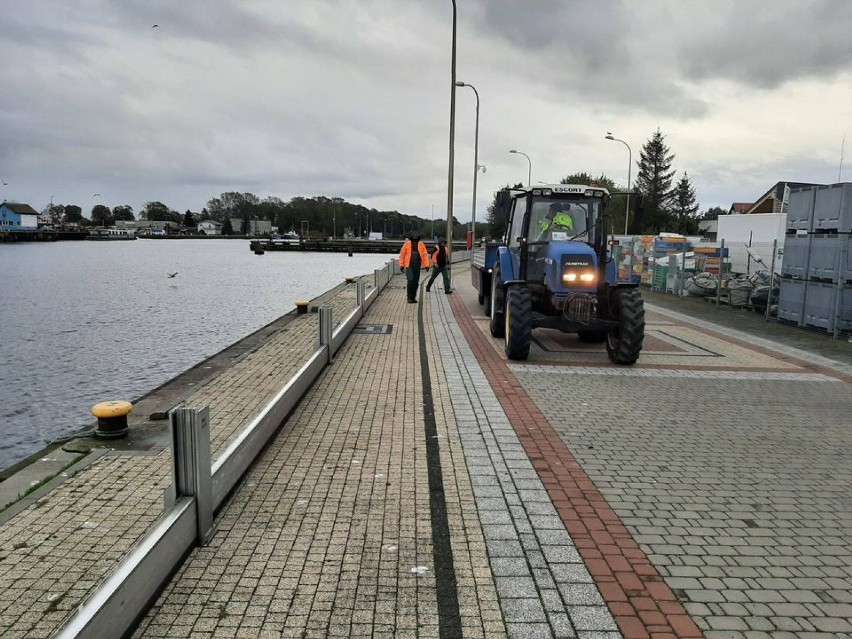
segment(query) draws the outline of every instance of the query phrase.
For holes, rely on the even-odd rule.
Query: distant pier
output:
[[[46,229],[34,229],[30,230],[22,230],[0,231],[0,242],[49,242],[67,240],[81,240],[85,239],[88,233],[86,230],[68,230]]]
[[[255,239],[250,241],[250,248],[254,253],[258,250],[267,251],[293,251],[332,252],[394,254],[399,253],[405,241],[404,239],[392,240],[331,239],[303,239],[298,242],[288,243],[274,242],[269,239]],[[464,242],[453,242],[452,251],[459,251],[467,249]],[[434,240],[427,239],[422,240],[428,245],[435,244]]]

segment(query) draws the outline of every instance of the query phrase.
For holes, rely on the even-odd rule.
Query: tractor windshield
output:
[[[588,241],[588,232],[599,216],[601,211],[601,198],[575,198],[571,199],[547,197],[535,197],[532,201],[528,239],[529,243],[547,242],[557,240],[567,240],[575,237],[580,240]]]

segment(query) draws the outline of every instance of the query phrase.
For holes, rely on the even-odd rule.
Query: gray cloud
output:
[[[30,201],[39,209],[51,196],[87,207],[92,192],[103,192],[110,205],[159,199],[180,210],[201,208],[208,198],[227,190],[250,190],[261,195],[337,195],[375,206],[425,214],[433,203],[439,216],[446,197],[451,3],[402,0],[182,1],[129,2],[32,0],[0,14],[5,54],[0,74],[0,174],[11,186],[0,189],[0,197]],[[679,170],[688,169],[702,201],[741,191],[741,200],[777,175],[801,180],[831,164],[812,147],[845,130],[846,107],[825,103],[807,112],[778,87],[803,77],[842,100],[848,93],[835,78],[849,71],[852,5],[841,2],[746,1],[602,0],[465,0],[459,3],[459,77],[476,85],[483,99],[479,161],[489,166],[479,182],[480,216],[493,190],[526,175],[523,160],[506,152],[517,146],[534,156],[534,180],[561,176],[576,170],[605,171],[623,180],[625,151],[601,139],[611,125],[633,146],[633,156],[658,125],[671,139]],[[462,218],[469,213],[473,133],[473,95],[467,88],[457,96],[456,211]],[[707,131],[722,133],[723,144]]]
[[[713,10],[701,12],[689,37],[673,42],[679,53],[681,71],[685,77],[698,81],[711,78],[732,80],[746,86],[772,89],[799,78],[830,77],[852,70],[852,4],[845,0],[776,1],[769,4],[757,2],[726,2],[713,5]]]

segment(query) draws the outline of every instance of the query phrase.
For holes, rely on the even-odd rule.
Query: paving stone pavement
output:
[[[831,362],[686,319],[674,312],[650,309],[647,349],[636,367],[608,366],[600,348],[579,344],[574,336],[538,331],[529,363],[507,363],[499,341],[490,338],[474,292],[459,276],[454,296],[421,292],[420,305],[405,304],[403,279],[398,274],[371,308],[364,323],[393,325],[391,330],[352,335],[218,513],[211,544],[194,550],[135,631],[134,637],[577,637],[581,639],[850,639],[852,635],[852,443],[848,370]],[[0,590],[0,633],[4,637],[48,637],[157,517],[169,471],[169,456],[103,456],[0,526],[0,577],[12,587]],[[188,398],[188,405],[211,405],[215,455],[292,375],[294,354],[314,349],[317,320],[309,315],[274,337]],[[354,286],[333,301],[338,322],[354,301]]]
[[[688,358],[679,366],[650,357],[629,368],[587,366],[594,360],[572,345],[573,336],[554,335],[546,338],[564,344],[560,361],[541,349],[528,362],[508,365],[526,393],[614,511],[694,621],[709,639],[807,638],[824,639],[852,638],[852,398],[847,366],[734,331],[714,332],[712,325],[661,309],[650,321],[672,320],[689,343],[714,349],[719,342],[727,342],[725,357],[715,362],[712,370],[694,370]],[[469,296],[464,309],[484,329],[485,319]],[[750,364],[760,359],[759,371]]]
[[[0,634],[4,639],[21,638],[34,639],[49,637],[112,571],[142,535],[149,531],[163,510],[163,492],[170,484],[171,463],[168,449],[153,456],[115,452],[96,459],[20,512],[12,509],[0,516]],[[309,314],[296,319],[254,351],[248,353],[219,376],[187,398],[188,404],[211,406],[211,450],[215,456],[271,398],[317,347],[318,315]],[[344,287],[325,303],[332,306],[335,324],[355,307],[355,284]],[[372,277],[366,277],[369,289]]]
[[[438,637],[440,623],[430,497],[417,315],[418,306],[406,305],[403,292],[392,285],[370,309],[365,324],[392,324],[391,333],[353,334],[246,477],[216,521],[216,533],[210,545],[195,550],[137,630],[136,637],[256,637]],[[477,520],[470,483],[465,473],[446,384],[435,386],[437,435],[442,450],[441,463],[458,593],[459,624],[466,637],[506,636],[494,585],[488,566],[485,540]],[[428,348],[437,348],[432,335]]]

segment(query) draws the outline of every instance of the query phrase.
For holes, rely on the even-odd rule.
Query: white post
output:
[[[191,496],[195,497],[198,545],[206,545],[212,535],[213,523],[212,488],[210,445],[209,406],[196,409],[181,407],[170,410],[172,442],[172,474],[176,497]]]
[[[319,340],[320,346],[326,346],[327,350],[328,364],[333,363],[332,342],[332,307],[328,306],[323,306],[319,308]]]

